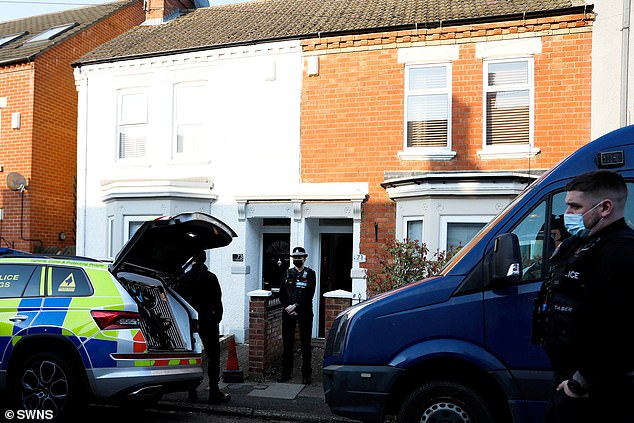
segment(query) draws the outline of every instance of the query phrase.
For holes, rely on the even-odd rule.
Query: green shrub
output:
[[[379,254],[377,270],[368,269],[366,276],[368,298],[390,290],[437,274],[443,267],[459,247],[448,252],[441,250],[431,253],[425,244],[410,240],[399,241],[390,239]]]

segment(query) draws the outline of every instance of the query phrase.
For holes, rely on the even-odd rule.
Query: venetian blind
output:
[[[530,134],[530,99],[528,62],[524,60],[515,62],[491,63],[488,68],[488,89],[486,95],[486,145],[492,145],[528,143]]]

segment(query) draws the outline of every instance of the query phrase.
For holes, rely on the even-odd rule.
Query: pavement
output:
[[[312,364],[313,372],[311,385],[303,385],[300,368],[301,362],[301,353],[298,346],[294,355],[294,371],[290,381],[283,383],[276,382],[281,372],[281,361],[274,363],[263,377],[249,377],[248,344],[235,344],[239,370],[243,372],[243,380],[239,382],[224,382],[222,375],[219,386],[222,391],[231,395],[231,401],[220,405],[210,405],[206,403],[209,391],[209,386],[206,374],[206,358],[203,359],[205,378],[198,388],[198,401],[188,402],[188,392],[180,392],[165,394],[156,406],[161,409],[184,410],[195,411],[210,414],[231,415],[270,420],[301,421],[311,423],[352,423],[356,421],[333,414],[325,402],[322,383],[321,365],[323,357],[323,340],[315,339],[312,345]],[[221,370],[227,368],[228,345],[228,337],[222,337],[221,342]]]

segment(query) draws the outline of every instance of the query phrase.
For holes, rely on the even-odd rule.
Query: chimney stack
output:
[[[196,7],[193,0],[145,0],[144,3],[146,15],[146,21],[155,20],[162,22],[165,21],[173,15],[177,15],[178,12],[190,9],[195,9]]]

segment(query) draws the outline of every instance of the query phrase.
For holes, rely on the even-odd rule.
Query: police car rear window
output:
[[[37,266],[33,265],[0,264],[0,298],[17,298],[21,297],[25,287],[33,274],[33,273]]]
[[[60,267],[50,267],[49,280],[50,278],[49,291],[51,296],[87,296],[92,294],[92,288],[86,276],[82,270],[78,268]]]

